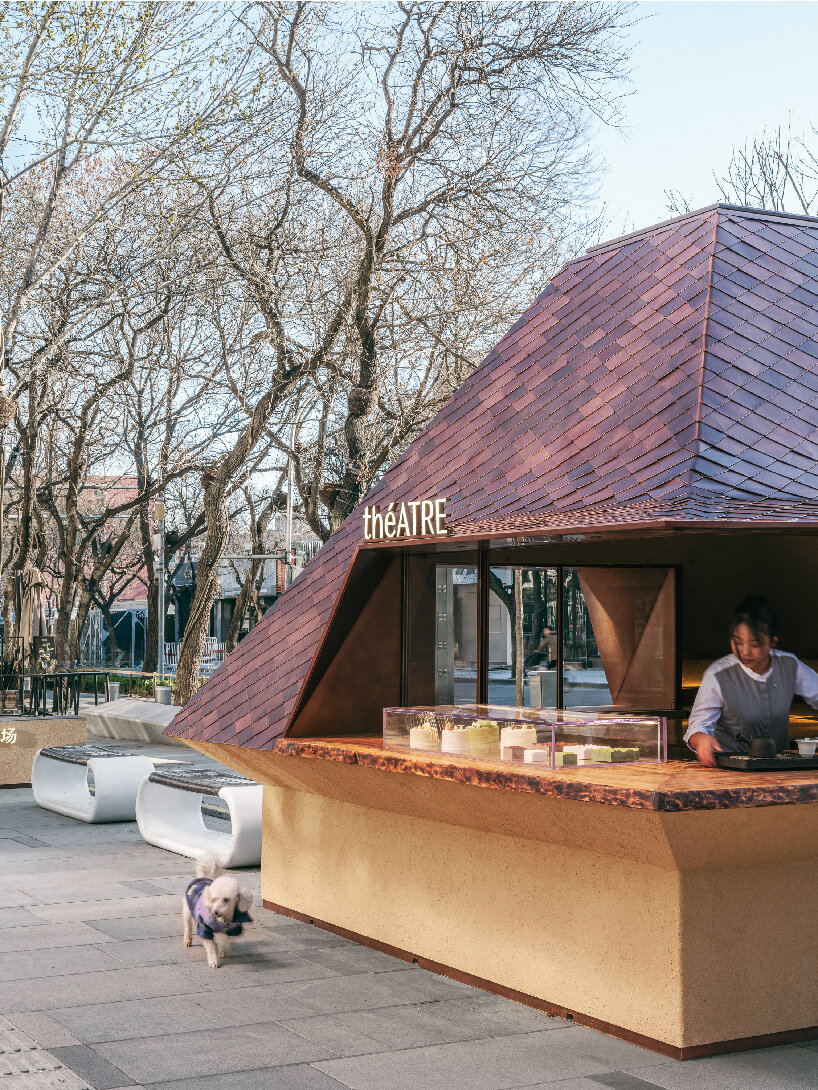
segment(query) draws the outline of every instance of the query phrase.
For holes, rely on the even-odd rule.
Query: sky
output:
[[[638,23],[629,31],[633,47],[630,74],[630,95],[623,101],[624,130],[598,132],[594,144],[608,164],[599,188],[599,201],[606,206],[610,226],[604,236],[610,237],[669,218],[665,189],[679,191],[696,209],[721,199],[712,174],[726,171],[733,147],[791,120],[793,132],[808,132],[811,119],[818,125],[818,2],[720,0],[637,2],[634,13]]]

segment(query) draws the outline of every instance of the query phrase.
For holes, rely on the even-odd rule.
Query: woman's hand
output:
[[[721,752],[720,748],[714,736],[706,732],[699,731],[690,736],[688,743],[695,752],[698,760],[702,764],[708,767],[716,767],[716,754]]]

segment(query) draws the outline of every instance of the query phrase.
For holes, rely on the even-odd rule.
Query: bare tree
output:
[[[721,199],[728,203],[782,212],[790,212],[813,215],[818,207],[818,130],[813,125],[810,137],[795,136],[790,129],[779,126],[771,133],[763,132],[740,148],[734,148],[726,173],[713,175]],[[678,192],[666,191],[669,209],[674,215],[691,211],[691,201]]]
[[[284,94],[281,118],[254,132],[248,156],[228,155],[217,183],[197,177],[208,198],[211,223],[232,276],[258,308],[257,346],[270,348],[273,379],[266,393],[247,406],[248,422],[231,451],[204,474],[207,533],[194,601],[177,671],[177,699],[182,703],[194,692],[201,646],[216,585],[214,571],[228,534],[223,495],[269,426],[272,415],[298,397],[314,398],[317,442],[308,475],[299,447],[294,448],[306,513],[323,538],[339,525],[370,486],[376,474],[423,423],[473,364],[498,327],[481,328],[484,343],[465,346],[477,310],[504,311],[502,301],[537,281],[575,230],[569,210],[580,198],[592,164],[583,149],[585,119],[590,108],[609,111],[625,51],[619,36],[626,14],[621,5],[434,2],[336,8],[305,4],[261,3],[249,7],[242,18]],[[322,482],[331,437],[339,470],[330,493]],[[378,397],[387,372],[392,371],[399,410]],[[330,507],[326,523],[320,518],[319,500]],[[412,332],[416,344],[407,352],[405,332]],[[501,288],[487,288],[500,269]]]
[[[225,641],[227,652],[232,651],[238,642],[248,610],[252,606],[255,610],[257,622],[261,618],[262,612],[259,597],[267,569],[267,561],[252,558],[243,574],[233,562],[233,568],[239,587]],[[271,494],[258,498],[247,485],[241,489],[247,505],[250,552],[253,557],[258,557],[266,552],[265,535],[271,519],[283,506],[284,500],[282,489],[283,472]]]
[[[94,309],[107,306],[116,296],[101,289],[59,321],[38,324],[42,292],[48,293],[82,250],[113,226],[123,204],[193,149],[205,156],[216,127],[221,135],[242,117],[232,109],[236,99],[248,106],[254,79],[229,44],[237,25],[230,7],[192,3],[87,3],[76,0],[37,3],[7,2],[0,7],[0,342],[13,357],[13,394],[20,404],[15,462],[21,478],[17,499],[21,527],[10,569],[22,571],[36,543],[31,529],[36,518],[33,479],[40,429],[49,401],[52,375],[61,368],[60,354],[68,342],[95,330]]]

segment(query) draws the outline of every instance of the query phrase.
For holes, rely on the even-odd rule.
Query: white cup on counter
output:
[[[810,738],[806,738],[797,740],[798,749],[801,756],[814,756],[818,745],[818,739]]]

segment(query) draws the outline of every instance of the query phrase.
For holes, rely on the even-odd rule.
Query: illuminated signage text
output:
[[[393,502],[383,509],[376,505],[364,507],[364,540],[391,540],[403,538],[447,536],[446,524],[445,497],[432,500],[414,500],[397,504]]]

